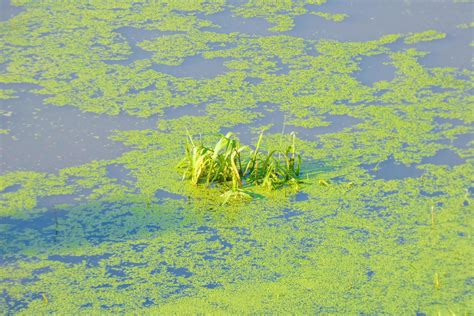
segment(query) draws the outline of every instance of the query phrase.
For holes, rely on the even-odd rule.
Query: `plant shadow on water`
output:
[[[217,278],[213,281],[205,278],[201,281],[194,271],[201,265],[224,267],[232,261],[232,257],[241,252],[240,256],[258,259],[258,249],[262,249],[257,240],[252,238],[247,226],[238,224],[253,220],[255,224],[271,227],[283,227],[304,212],[285,209],[281,210],[281,216],[277,216],[273,207],[260,213],[257,223],[251,211],[242,209],[239,221],[230,214],[230,224],[223,224],[222,219],[228,216],[223,212],[212,213],[193,210],[193,206],[179,196],[162,191],[155,194],[160,197],[151,205],[134,202],[135,198],[112,202],[92,202],[88,204],[65,206],[47,210],[25,219],[2,218],[2,225],[9,229],[0,231],[0,236],[3,244],[0,259],[2,266],[14,265],[25,255],[39,267],[32,272],[33,278],[21,278],[18,282],[38,282],[61,269],[80,269],[86,273],[93,273],[99,269],[105,268],[105,275],[101,276],[101,281],[88,290],[99,293],[101,289],[118,286],[122,290],[134,284],[129,275],[144,269],[150,272],[150,276],[159,280],[164,276],[170,278],[167,284],[160,287],[164,293],[163,298],[183,295],[197,287],[202,286],[210,289],[222,286],[222,282]],[[20,300],[13,299],[5,290],[0,296],[12,310],[19,310],[26,307],[30,301],[42,298],[41,294],[37,292]],[[164,252],[184,252],[197,260],[198,266],[168,262],[170,256],[162,257]],[[129,245],[128,255],[114,252],[115,246],[122,248],[125,244]],[[309,197],[302,193],[296,199],[305,201]],[[177,236],[187,237],[181,242]],[[202,245],[194,250],[194,244]],[[312,216],[309,212],[304,216]],[[37,277],[41,270],[41,277]]]
[[[3,239],[11,245],[18,245],[14,240],[16,235],[21,237],[23,233],[31,230],[35,231],[34,245],[38,246],[38,250],[47,251],[49,246],[53,246],[59,249],[66,249],[75,244],[81,239],[95,245],[107,241],[118,241],[129,236],[134,239],[141,228],[145,232],[159,230],[175,221],[180,221],[178,214],[153,212],[144,202],[136,203],[135,198],[113,202],[93,202],[86,204],[71,203],[71,205],[63,204],[69,196],[52,196],[47,199],[47,203],[40,201],[37,209],[26,219],[3,217],[1,222],[14,228],[15,234],[5,234]],[[56,240],[51,238],[51,233],[57,233],[61,236]],[[155,199],[159,202],[164,194],[158,193],[159,199]]]
[[[135,267],[139,268],[148,265],[147,259],[143,262],[130,262],[121,257],[118,262],[114,259],[121,254],[111,251],[107,245],[119,245],[124,243],[131,242],[132,251],[143,251],[146,247],[146,243],[139,243],[142,247],[134,247],[134,240],[152,240],[159,234],[164,234],[168,231],[176,231],[183,219],[177,213],[171,211],[164,213],[157,210],[151,211],[145,207],[143,203],[135,203],[126,201],[111,203],[94,203],[55,209],[40,213],[25,220],[17,219],[2,218],[2,227],[9,227],[9,231],[0,230],[2,245],[0,255],[0,262],[2,266],[14,265],[20,260],[26,260],[36,262],[41,265],[46,277],[60,268],[64,269],[76,269],[81,267],[86,270],[105,267],[107,272],[103,285],[94,288],[98,291],[110,282],[114,283],[118,280],[126,280],[127,270]],[[0,300],[5,300],[11,310],[18,310],[26,307],[31,300],[36,299],[42,295],[27,296],[19,300],[14,299],[4,290],[0,295]],[[38,269],[33,272],[33,279],[23,278],[10,282],[41,282],[36,276]],[[170,265],[169,271],[179,275],[180,269],[173,271]]]

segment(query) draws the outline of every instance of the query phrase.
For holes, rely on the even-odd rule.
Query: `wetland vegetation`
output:
[[[208,147],[197,140],[193,140],[192,136],[188,135],[185,156],[178,166],[183,170],[183,179],[189,179],[194,186],[202,182],[207,186],[214,184],[219,184],[228,191],[224,193],[227,201],[230,196],[241,197],[250,197],[249,191],[245,192],[241,189],[256,186],[261,186],[268,190],[272,190],[287,185],[298,185],[301,165],[301,156],[296,150],[294,132],[290,135],[291,143],[285,150],[279,149],[271,149],[267,154],[260,151],[263,138],[263,132],[261,132],[254,149],[241,145],[239,139],[230,131],[226,136],[222,135],[214,147]]]
[[[68,314],[254,314],[463,315],[471,312],[474,298],[474,277],[472,266],[474,216],[472,212],[474,161],[473,132],[472,1],[442,1],[342,0],[244,1],[223,0],[109,1],[97,0],[59,1],[1,0],[0,15],[0,264],[0,315]]]

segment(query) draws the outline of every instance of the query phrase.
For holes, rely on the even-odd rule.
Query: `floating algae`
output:
[[[262,1],[237,2],[213,1],[119,1],[40,2],[13,1],[24,10],[0,24],[0,76],[2,105],[25,92],[42,96],[45,104],[72,108],[117,118],[122,114],[150,121],[140,129],[115,127],[104,135],[128,149],[111,160],[91,156],[89,162],[49,171],[13,170],[0,175],[0,309],[4,314],[79,313],[172,313],[187,312],[244,313],[424,314],[469,312],[473,296],[473,275],[468,266],[472,251],[473,151],[465,135],[472,135],[472,68],[425,67],[422,60],[429,54],[410,42],[421,40],[447,42],[451,33],[441,30],[387,34],[368,41],[344,42],[328,39],[308,39],[289,34],[295,19],[312,9],[324,13],[325,1],[277,1],[271,8]],[[281,126],[296,128],[295,144],[305,161],[299,195],[290,187],[261,194],[250,203],[223,203],[218,188],[203,188],[184,183],[175,168],[182,156],[186,129],[211,144],[225,130],[258,124],[271,125],[262,144],[264,151],[281,140]],[[265,18],[273,25],[268,36],[235,32],[221,34],[208,16],[230,11],[239,19]],[[221,61],[227,70],[214,76],[177,76],[157,70],[159,64],[177,68],[192,57]],[[365,59],[380,55],[394,69],[392,78],[365,84],[358,79]],[[157,34],[132,44],[120,31],[125,26]],[[413,174],[376,176],[386,162],[418,171]],[[280,113],[284,122],[264,121],[266,113]],[[136,46],[150,53],[131,61]],[[438,160],[439,152],[454,154],[457,160]],[[336,117],[351,118],[350,123],[339,129]],[[2,121],[14,124],[14,117],[1,114]],[[0,138],[16,138],[14,128]],[[247,133],[248,142],[257,140],[258,133]],[[470,16],[452,25],[471,23]],[[199,108],[199,114],[182,110],[191,107]],[[339,25],[352,21],[349,14]],[[452,4],[452,8],[465,8],[462,4]]]

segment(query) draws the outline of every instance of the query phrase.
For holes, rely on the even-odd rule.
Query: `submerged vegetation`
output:
[[[249,196],[241,189],[253,186],[261,186],[268,190],[272,190],[287,185],[297,185],[300,181],[301,155],[296,151],[295,140],[295,133],[290,133],[291,143],[284,149],[272,149],[267,152],[262,151],[263,132],[261,132],[253,151],[249,146],[242,145],[234,133],[230,132],[221,136],[214,147],[207,146],[199,140],[193,140],[192,136],[188,134],[185,150],[185,156],[177,167],[183,170],[183,179],[189,179],[192,184],[219,185],[232,192],[224,194],[226,198],[232,196]]]

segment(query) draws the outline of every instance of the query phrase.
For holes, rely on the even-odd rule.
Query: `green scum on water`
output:
[[[37,106],[55,106],[117,119],[134,118],[153,121],[153,128],[138,129],[132,125],[106,132],[109,139],[124,146],[123,152],[111,159],[96,159],[92,154],[87,162],[47,171],[34,166],[2,172],[0,182],[0,314],[214,313],[219,314],[281,313],[314,314],[404,314],[463,315],[472,312],[474,277],[469,265],[473,251],[472,181],[473,159],[472,68],[429,63],[431,43],[447,45],[470,29],[454,27],[456,34],[430,26],[408,32],[382,34],[366,40],[340,41],[319,35],[311,38],[296,35],[298,21],[309,16],[328,28],[350,25],[354,20],[349,11],[331,12],[331,1],[147,1],[40,1],[14,0],[11,4],[19,13],[0,23],[0,89],[2,127],[0,138],[20,145],[24,136],[14,124],[24,118],[23,106],[12,107],[10,101],[31,96],[42,100]],[[388,71],[391,75],[369,83],[361,78],[369,62]],[[255,33],[230,28],[231,21],[260,22],[268,27]],[[280,151],[281,131],[279,115],[287,118],[284,125],[295,132]],[[460,12],[469,12],[465,3],[448,3]],[[217,22],[220,15],[229,16],[229,28]],[[194,63],[215,66],[216,72],[197,67]],[[264,124],[267,128],[264,138],[257,132]],[[36,120],[50,121],[39,111]],[[455,20],[458,25],[472,22]]]

